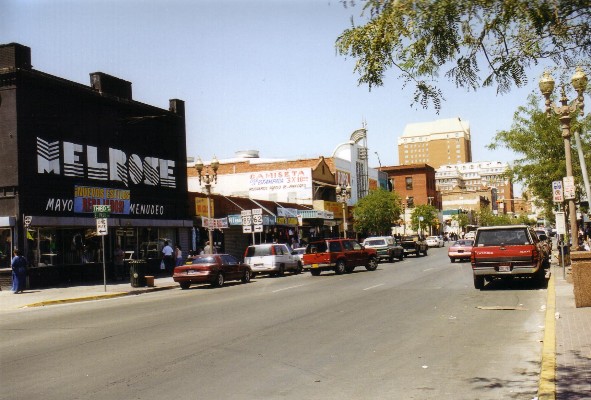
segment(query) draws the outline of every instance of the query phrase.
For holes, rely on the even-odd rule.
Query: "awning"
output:
[[[15,226],[16,222],[16,218],[12,216],[4,216],[0,217],[0,227],[10,227]]]
[[[183,227],[190,228],[194,225],[192,220],[149,219],[142,219],[122,218],[117,217],[113,218],[108,218],[108,227],[165,227],[178,228]],[[87,217],[66,217],[44,216],[32,216],[30,226],[43,227],[55,226],[80,227],[85,227],[96,226],[96,222],[95,218]]]

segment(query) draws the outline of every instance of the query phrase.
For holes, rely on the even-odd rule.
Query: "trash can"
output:
[[[144,260],[132,260],[129,262],[130,270],[130,282],[132,287],[142,287],[146,286],[146,278],[147,262]]]

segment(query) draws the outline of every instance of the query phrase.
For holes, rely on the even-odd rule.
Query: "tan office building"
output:
[[[470,126],[468,121],[462,121],[459,117],[428,122],[407,124],[402,135],[398,140],[399,164],[405,165],[425,163],[436,169],[442,165],[472,162]]]

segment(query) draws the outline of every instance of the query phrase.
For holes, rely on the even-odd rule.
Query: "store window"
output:
[[[406,186],[406,190],[412,190],[413,188],[413,182],[412,177],[406,177],[405,180]]]

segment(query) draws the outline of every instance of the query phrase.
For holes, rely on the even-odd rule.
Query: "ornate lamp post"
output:
[[[208,228],[209,250],[209,254],[213,254],[213,241],[211,223],[212,216],[211,213],[211,189],[212,183],[217,183],[217,171],[219,167],[219,162],[215,156],[214,156],[208,168],[206,166],[204,175],[202,174],[204,169],[204,164],[199,156],[195,164],[195,168],[198,174],[199,181],[199,185],[204,187],[207,198],[208,220]],[[209,167],[213,170],[213,174],[210,176]]]
[[[545,98],[546,111],[549,115],[553,111],[559,118],[561,124],[562,136],[564,140],[566,171],[567,178],[573,176],[572,160],[571,153],[571,133],[570,129],[572,112],[579,110],[581,115],[583,115],[584,103],[583,93],[587,86],[588,79],[581,67],[577,67],[575,74],[571,77],[571,82],[578,95],[577,99],[571,104],[568,104],[564,85],[562,85],[560,103],[560,105],[552,104],[550,97],[554,89],[555,82],[549,73],[546,70],[539,81],[539,88]],[[575,201],[573,198],[568,200],[571,241],[573,246],[577,246],[576,240],[578,231],[577,227]]]
[[[347,216],[346,212],[347,202],[351,197],[351,185],[346,185],[346,187],[344,183],[336,186],[336,192],[337,202],[342,202],[343,218],[343,224],[344,238],[347,238]]]

